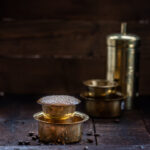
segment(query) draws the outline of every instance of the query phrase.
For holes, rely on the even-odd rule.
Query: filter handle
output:
[[[122,23],[121,24],[121,34],[126,35],[127,25],[127,24],[128,23],[124,22]]]

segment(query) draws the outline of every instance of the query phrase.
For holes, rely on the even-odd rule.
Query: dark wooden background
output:
[[[150,2],[146,0],[70,0],[2,0],[0,2],[0,80],[0,90],[9,93],[28,93],[32,94],[43,93],[79,93],[82,88],[82,81],[91,78],[105,78],[106,70],[106,36],[111,33],[120,32],[120,23],[125,20],[128,24],[128,32],[137,34],[141,37],[142,41],[140,61],[140,95],[150,95],[150,38]]]

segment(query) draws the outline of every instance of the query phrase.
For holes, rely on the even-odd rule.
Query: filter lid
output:
[[[129,48],[138,47],[140,44],[140,37],[136,35],[132,34],[128,34],[126,33],[127,23],[122,23],[121,26],[121,33],[119,34],[120,33],[116,34],[112,34],[107,37],[107,44],[108,46],[112,46],[113,48],[113,46],[118,47],[131,47]]]
[[[80,100],[72,96],[66,95],[53,95],[51,96],[47,96],[40,98],[37,102],[42,105],[50,105],[61,106],[65,105],[68,106],[73,105],[71,106],[76,105],[80,103]]]

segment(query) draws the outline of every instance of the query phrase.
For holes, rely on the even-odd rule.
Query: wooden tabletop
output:
[[[111,150],[115,149],[128,150],[143,149],[145,150],[150,149],[150,109],[149,111],[150,106],[149,97],[141,97],[137,102],[137,106],[135,110],[125,112],[121,118],[109,119],[96,119],[92,118],[87,122],[83,124],[83,133],[82,140],[78,143],[66,145],[56,145],[40,143],[39,144],[38,140],[34,140],[27,134],[31,131],[37,133],[37,123],[32,117],[34,113],[41,111],[41,106],[36,103],[36,100],[41,96],[28,96],[22,95],[18,96],[14,95],[6,95],[0,98],[0,149],[21,150],[29,150],[27,149],[36,150],[44,149],[63,150],[67,149],[72,150],[80,150],[84,149],[101,150],[106,149]],[[18,141],[22,141],[29,142],[28,145],[19,145]],[[83,111],[82,104],[77,108],[81,111]]]

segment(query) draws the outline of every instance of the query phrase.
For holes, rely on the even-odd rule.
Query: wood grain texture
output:
[[[37,93],[35,94],[42,93],[57,94],[62,92],[63,93],[78,93],[82,88],[82,81],[83,81],[89,78],[104,78],[105,74],[103,73],[106,71],[99,72],[100,68],[99,64],[104,64],[103,59],[69,59],[56,59],[50,58],[52,59],[0,59],[1,73],[0,72],[1,84],[1,91],[5,91],[9,93],[31,93],[29,94]],[[103,69],[105,68],[101,68],[101,70]]]
[[[0,33],[1,37],[0,40],[1,50],[2,50],[0,54],[3,55],[9,55],[30,56],[35,55],[40,57],[45,56],[45,57],[66,55],[66,57],[69,56],[75,56],[79,57],[83,55],[90,55],[95,47],[95,45],[98,46],[99,39],[98,37],[99,33],[97,32],[98,26],[89,22],[74,22],[70,21],[64,22],[66,21],[47,21],[41,22],[37,21],[33,22],[15,23],[1,23],[1,28]],[[99,49],[98,47],[96,48]]]
[[[145,96],[146,97],[141,97],[139,100],[137,105],[140,109],[142,118],[146,129],[149,134],[150,134],[150,108],[149,110],[150,103],[148,95],[147,97]]]
[[[32,131],[33,132],[37,135],[38,133],[38,123],[33,118],[33,114],[42,111],[42,107],[36,102],[41,96],[25,96],[20,95],[16,96],[12,95],[7,95],[3,97],[0,97],[0,112],[1,116],[0,123],[0,132],[4,135],[0,137],[0,146],[7,145],[18,145],[18,141],[29,141],[31,146],[32,145],[36,146],[38,145],[38,141],[32,140],[32,138],[28,136],[28,133]],[[85,123],[83,123],[82,128],[82,139],[79,143],[73,144],[76,145],[95,145],[96,141],[93,133],[91,136],[86,135],[89,130],[89,129],[94,133],[93,123],[91,119],[90,119]],[[90,139],[93,141],[92,143],[88,142],[87,138],[88,139]]]
[[[149,112],[144,109],[149,107],[149,103],[145,103],[145,101],[140,101],[140,108],[143,111],[138,110],[126,112],[123,115],[120,122],[116,123],[113,119],[93,119],[94,121],[91,119],[87,122],[83,124],[83,136],[81,142],[73,144],[65,145],[44,145],[46,144],[37,145],[38,143],[37,141],[33,141],[28,135],[28,132],[31,131],[35,132],[37,135],[37,123],[32,117],[33,114],[41,110],[41,106],[36,103],[37,99],[43,95],[36,96],[14,95],[6,95],[0,98],[0,112],[1,116],[0,123],[0,130],[1,134],[0,141],[0,149],[4,150],[8,149],[12,150],[19,149],[21,150],[32,149],[36,150],[41,149],[52,149],[61,150],[67,149],[69,150],[84,149],[87,145],[89,150],[97,150],[102,149],[114,150],[112,149],[121,150],[142,150],[140,149],[148,150],[150,147],[150,134],[147,130],[143,119],[149,120]],[[29,146],[17,146],[19,140],[27,141],[31,142]],[[97,140],[97,146],[94,136],[88,136],[87,133],[90,129],[94,133],[98,133]],[[93,140],[93,143],[86,142],[88,137]],[[83,111],[80,107],[78,111]],[[146,114],[142,116],[142,111]],[[11,109],[11,114],[10,112]]]
[[[107,47],[106,46],[106,36],[112,33],[120,32],[120,22],[116,21],[93,21],[51,20],[43,21],[0,22],[0,61],[0,73],[1,71],[0,78],[1,82],[0,89],[1,91],[15,93],[28,93],[53,92],[60,92],[61,94],[62,89],[66,89],[66,93],[70,91],[79,93],[82,88],[82,81],[91,78],[105,78],[106,70]],[[134,21],[130,21],[128,25],[128,33],[134,33],[140,36],[142,40],[140,55],[140,75],[139,73],[140,81],[140,94],[150,94],[149,88],[150,86],[150,78],[149,80],[150,73],[146,67],[150,65],[149,40],[150,31],[149,26],[149,22],[139,21],[141,22]]]
[[[62,146],[56,145],[58,146],[23,146],[25,147],[21,146],[0,146],[0,149],[3,150],[18,150],[16,149],[23,150],[40,150],[42,149],[47,150],[51,149],[56,150],[77,150],[81,149],[79,150],[84,150],[85,146],[85,145],[70,146],[68,145]],[[88,146],[88,150],[114,150],[114,149],[117,150],[142,150],[140,149],[144,150],[148,150],[150,149],[150,145],[142,145],[126,146],[121,146],[123,147],[111,145],[110,146],[108,145],[99,145],[97,146]]]
[[[6,138],[4,138],[3,139],[3,141],[0,142],[0,145],[9,145],[7,144],[14,145],[18,145],[18,141],[30,141],[30,145],[36,146],[38,145],[38,141],[32,140],[32,138],[28,136],[28,133],[32,131],[33,132],[37,135],[38,135],[38,125],[36,121],[32,119],[15,119],[10,126],[11,127],[9,133],[6,129],[6,131],[0,126],[0,129],[6,132],[7,133],[3,133],[7,135]],[[90,128],[94,133],[93,129],[93,125],[91,120],[90,120],[83,124],[82,129],[82,138],[80,142],[78,143],[73,144],[76,145],[95,145],[95,139],[94,135],[90,136],[87,136],[87,133]],[[87,138],[92,140],[92,143],[88,142]],[[26,118],[28,116],[24,115],[24,117],[22,114],[22,118]],[[15,137],[13,138],[11,137],[15,135]],[[7,138],[6,140],[7,136],[9,137],[8,140]],[[30,115],[31,116],[32,116],[31,112]],[[5,139],[5,144],[4,141],[4,140]]]
[[[127,112],[121,119],[120,123],[118,123],[118,124],[110,120],[106,120],[108,121],[104,123],[104,120],[96,120],[95,123],[96,132],[100,133],[101,136],[96,138],[98,139],[97,140],[99,145],[103,144],[110,145],[110,144],[115,145],[136,145],[137,143],[140,144],[149,144],[150,139],[150,135],[149,134],[145,128],[143,121],[141,117],[138,113],[139,112],[130,112],[129,114],[129,111],[127,115]],[[135,113],[137,114],[135,115],[134,113]]]
[[[17,20],[28,19],[26,20],[33,19],[40,19],[59,18],[64,18],[68,19],[70,18],[75,19],[79,19],[84,20],[82,19],[101,20],[120,20],[118,21],[125,20],[135,20],[148,19],[150,18],[149,1],[147,0],[139,1],[135,0],[129,1],[131,0],[124,0],[122,1],[118,0],[112,1],[114,0],[100,0],[102,1],[96,0],[65,0],[61,1],[57,0],[53,1],[54,0],[45,0],[44,2],[41,0],[22,0],[21,2],[18,0],[4,0],[2,1],[1,2],[1,18],[11,18]]]

